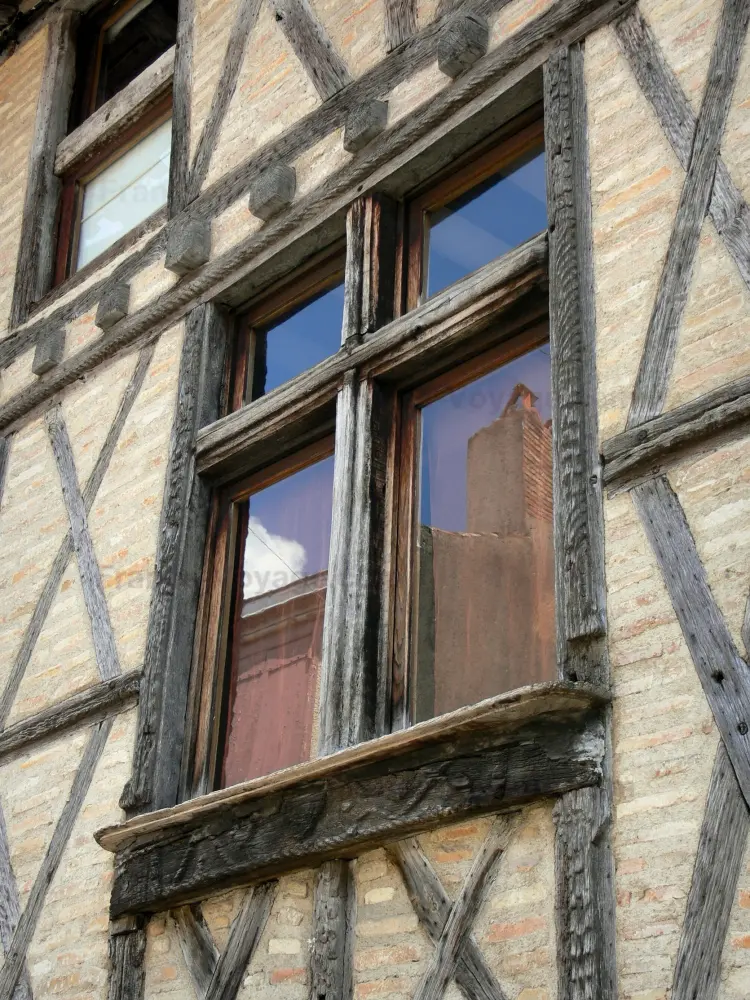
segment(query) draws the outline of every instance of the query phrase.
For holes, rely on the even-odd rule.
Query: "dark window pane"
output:
[[[271,390],[337,352],[341,344],[344,296],[343,282],[310,301],[259,336],[256,349],[253,399]]]
[[[332,508],[333,456],[329,457],[252,495],[243,510],[243,562],[232,642],[231,682],[222,781],[225,786],[307,760],[311,753],[320,661]]]
[[[420,721],[523,685],[555,678],[554,597],[552,530],[552,474],[549,347],[543,346],[422,408],[416,609],[416,721]]]
[[[121,90],[176,42],[177,16],[177,0],[138,0],[104,31],[101,67],[96,98],[96,108],[104,103]]]
[[[530,153],[524,158],[443,208],[428,214],[426,227],[428,243],[426,288],[428,297],[543,231],[547,225],[544,151]]]

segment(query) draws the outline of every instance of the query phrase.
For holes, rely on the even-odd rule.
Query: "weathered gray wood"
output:
[[[722,966],[721,961],[744,854],[750,831],[750,811],[739,787],[735,773],[723,743],[720,741],[711,778],[685,916],[682,927],[671,993],[672,1000],[714,1000],[718,995]]]
[[[486,54],[489,42],[489,26],[485,17],[470,10],[461,10],[450,17],[441,30],[438,41],[437,54],[439,70],[454,79],[467,70]]]
[[[296,173],[295,168],[284,163],[278,162],[270,165],[260,173],[250,189],[248,199],[248,206],[251,213],[262,220],[267,221],[290,205],[293,201],[296,189]]]
[[[219,953],[209,929],[203,917],[202,911],[198,903],[172,911],[172,915],[177,931],[178,938],[183,956],[197,994],[198,1000],[205,1000],[219,959]]]
[[[184,210],[189,200],[191,132],[191,112],[194,47],[195,0],[178,0],[178,19],[172,91],[172,133],[168,201],[168,215],[171,220]]]
[[[665,477],[660,477],[637,486],[630,493],[660,567],[675,613],[718,728],[721,734],[746,801],[750,803],[750,672],[737,650],[724,619],[715,602],[691,532],[678,498]]]
[[[653,107],[663,131],[684,170],[688,169],[696,124],[695,115],[690,104],[639,8],[635,7],[615,25],[618,41],[643,92]],[[708,211],[713,222],[746,285],[750,286],[750,209],[720,156],[717,160],[715,180]]]
[[[257,886],[248,892],[232,925],[227,945],[219,958],[206,995],[206,1000],[235,1000],[248,964],[258,944],[269,917],[276,894],[277,884],[274,880]]]
[[[607,788],[584,788],[564,794],[555,806],[553,814],[556,828],[555,847],[558,991],[559,1000],[617,1000],[617,984],[614,945],[613,867],[609,833],[611,809]]]
[[[108,1000],[143,1000],[145,982],[146,920],[142,917],[125,923],[125,927],[116,927],[110,930],[109,945],[110,968],[108,982]]]
[[[218,416],[229,330],[228,317],[209,303],[194,310],[186,323],[161,517],[154,584],[144,662],[144,689],[141,697],[132,776],[120,799],[124,808],[131,810],[151,805],[155,808],[174,804],[177,795],[194,628],[202,569],[209,502],[209,488],[195,473],[194,444],[196,431]]]
[[[111,909],[115,917],[127,912],[146,912],[173,907],[229,887],[263,880],[282,872],[356,854],[380,844],[469,815],[513,807],[539,796],[552,795],[599,782],[604,748],[602,727],[596,720],[572,716],[562,723],[547,719],[502,736],[495,731],[477,729],[445,745],[432,744],[380,762],[352,766],[333,776],[299,782],[295,786],[235,804],[222,802],[195,817],[188,815],[162,830],[151,830],[143,841],[122,850],[116,857]]]
[[[351,77],[344,61],[334,48],[324,29],[307,0],[272,0],[275,19],[321,98],[325,101],[351,82]]]
[[[96,315],[96,325],[103,330],[108,330],[128,314],[130,295],[130,285],[125,282],[118,282],[108,287],[105,293],[100,300]]]
[[[596,646],[589,657],[580,640],[600,637],[605,630],[603,536],[596,414],[596,381],[594,359],[595,331],[586,119],[582,53],[577,46],[556,48],[545,65],[545,125],[549,227],[550,332],[553,398],[553,465],[558,667],[563,677],[607,684],[606,660]]]
[[[701,231],[714,188],[718,154],[730,106],[738,66],[750,20],[750,5],[744,0],[724,0],[707,76],[701,108],[696,125],[687,171],[647,332],[628,416],[627,427],[633,427],[659,414],[666,398],[675,357],[682,318],[686,304]]]
[[[15,876],[12,868],[6,824],[2,807],[0,802],[0,943],[5,954],[10,948],[20,915],[20,901]],[[11,1000],[32,1000],[33,996],[28,970],[24,960],[18,980],[11,996]]]
[[[46,581],[24,633],[21,645],[12,666],[0,700],[0,727],[4,726],[37,641],[73,551],[73,535],[69,530],[59,548]],[[83,491],[84,509],[89,513],[107,470],[122,430],[145,379],[154,351],[154,346],[148,346],[141,351],[132,376],[125,390],[103,446]]]
[[[17,753],[32,744],[62,733],[78,725],[85,720],[92,722],[125,709],[137,699],[142,675],[140,670],[134,670],[80,692],[54,705],[20,721],[0,732],[0,758],[4,759]]]
[[[415,0],[385,0],[385,37],[386,51],[390,52],[401,45],[416,33],[417,24]]]
[[[329,402],[335,398],[348,370],[357,369],[362,377],[375,373],[393,378],[418,372],[428,356],[454,350],[457,344],[509,311],[515,303],[537,291],[543,291],[546,313],[547,254],[547,236],[542,234],[429,299],[422,305],[374,332],[365,335],[362,342],[340,352],[253,403],[221,419],[197,435],[198,471],[215,476],[229,475],[241,466],[246,468],[259,443],[259,435],[273,435],[293,423],[297,410],[305,412],[318,400]],[[347,315],[361,315],[345,296]]]
[[[61,186],[54,172],[54,164],[57,147],[66,130],[75,72],[75,43],[76,13],[63,11],[51,22],[48,33],[46,55],[38,101],[33,139],[30,152],[24,206],[9,323],[13,327],[27,320],[32,305],[46,293],[52,282],[55,261],[58,202]]]
[[[299,199],[287,213],[216,258],[195,275],[124,321],[112,335],[88,346],[69,359],[41,385],[28,387],[0,406],[0,431],[50,396],[141,336],[155,336],[187,313],[200,300],[220,296],[228,301],[236,294],[243,296],[249,273],[258,274],[283,249],[297,245],[300,235],[330,224],[364,187],[373,187],[382,178],[400,176],[411,159],[427,155],[434,147],[434,140],[455,127],[455,116],[471,116],[514,86],[521,65],[530,72],[539,66],[550,40],[565,31],[566,37],[579,38],[624,9],[620,0],[556,0],[550,7],[490,52],[477,66],[398,124],[311,193]],[[288,148],[310,147],[309,121],[294,127],[246,164],[231,172],[197,199],[190,212],[208,216],[236,200],[254,179],[260,166],[280,157],[289,158]],[[415,70],[413,50],[407,44],[390,56],[406,79]],[[361,78],[341,92],[342,116],[373,80]],[[2,363],[20,349],[27,330],[0,344]],[[325,137],[337,121],[343,123],[326,104],[316,125]],[[429,49],[430,57],[419,55],[429,62],[435,52],[433,35],[425,35],[414,43]],[[380,88],[396,69],[389,65],[377,79]],[[61,307],[60,312],[77,313],[81,301]],[[123,269],[138,271],[138,257],[123,263]],[[508,0],[484,0],[501,6]],[[148,253],[155,253],[156,242]]]
[[[737,428],[750,421],[750,375],[723,385],[605,441],[601,448],[604,465],[604,484],[622,484],[648,471],[659,472],[661,463],[671,460],[686,448],[703,443],[714,437]]]
[[[388,105],[386,101],[372,100],[362,104],[359,108],[354,109],[347,118],[344,133],[343,145],[345,150],[352,153],[358,152],[386,129]]]
[[[313,908],[313,928],[310,959],[310,973],[309,1000],[351,1000],[353,993],[353,950],[356,919],[356,899],[355,884],[350,862],[345,860],[334,860],[323,863],[317,871],[315,877]]]
[[[420,848],[417,839],[396,842],[386,848],[388,854],[401,871],[409,897],[422,926],[432,941],[437,944],[442,935],[453,904],[441,884],[429,861]],[[453,974],[457,985],[467,1000],[507,1000],[506,995],[487,963],[473,935],[467,932],[459,953]]]
[[[0,507],[1,507],[9,462],[11,446],[11,438],[7,437],[0,437]]]
[[[66,332],[63,327],[48,333],[37,340],[32,366],[32,373],[40,377],[55,368],[61,361],[64,353]]]
[[[167,239],[165,262],[164,267],[181,276],[186,275],[202,266],[211,258],[211,230],[210,221],[199,219],[178,219],[170,224]]]
[[[78,163],[97,153],[130,126],[159,98],[168,91],[171,86],[174,72],[175,50],[174,46],[165,52],[153,63],[141,72],[135,79],[99,108],[82,123],[59,142],[55,158],[55,172],[59,177]]]
[[[121,673],[118,654],[99,567],[87,523],[87,513],[78,481],[72,449],[61,409],[58,403],[45,413],[46,423],[61,482],[62,490],[69,521],[85,605],[89,616],[97,667],[102,680],[110,680]]]
[[[198,141],[190,175],[189,188],[191,200],[198,195],[208,172],[210,162],[222,125],[235,90],[247,43],[257,19],[262,0],[240,0],[231,29],[219,78],[213,95],[211,105]]]
[[[74,778],[70,793],[53,833],[22,914],[19,919],[10,945],[5,951],[5,962],[0,971],[0,997],[11,997],[22,972],[28,948],[34,934],[48,890],[55,876],[75,823],[89,788],[98,762],[106,744],[112,725],[112,719],[97,724],[93,729]]]
[[[455,974],[460,954],[470,933],[483,902],[494,870],[501,856],[507,849],[516,826],[516,816],[503,815],[496,818],[473,863],[470,871],[452,907],[430,961],[415,994],[415,1000],[442,1000],[448,984]]]

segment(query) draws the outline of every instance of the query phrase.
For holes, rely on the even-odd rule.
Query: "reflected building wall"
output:
[[[556,678],[552,504],[552,432],[533,405],[535,396],[524,386],[518,385],[501,416],[469,438],[467,462],[467,531],[455,533],[424,525],[420,529],[416,718],[427,718],[527,684]]]

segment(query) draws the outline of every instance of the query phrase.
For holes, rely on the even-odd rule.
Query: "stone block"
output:
[[[292,203],[296,188],[296,174],[294,168],[284,163],[277,163],[271,165],[262,171],[250,189],[249,199],[248,203],[250,212],[257,217],[265,221],[269,219]]]
[[[450,18],[440,32],[437,49],[439,70],[453,79],[468,69],[487,52],[489,40],[489,27],[485,17],[470,11],[461,12]]]
[[[386,128],[388,106],[386,101],[372,100],[364,103],[350,113],[346,122],[343,142],[345,150],[352,153],[358,152],[367,145]]]
[[[60,328],[46,334],[38,340],[32,365],[32,372],[39,377],[57,366],[62,359],[65,343],[65,328]]]
[[[128,314],[130,291],[129,283],[124,282],[118,282],[106,289],[98,305],[95,322],[100,329],[107,330],[113,326]]]
[[[191,219],[179,222],[171,227],[168,235],[166,252],[165,267],[169,270],[181,276],[197,269],[209,260],[211,249],[211,228],[209,220],[199,219]]]

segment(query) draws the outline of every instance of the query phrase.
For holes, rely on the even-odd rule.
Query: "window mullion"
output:
[[[383,557],[386,491],[385,460],[390,436],[387,425],[391,409],[389,401],[372,379],[359,379],[356,369],[349,370],[337,398],[333,517],[324,636],[320,714],[320,753],[325,754],[379,735],[385,728],[387,690],[381,607],[381,561]],[[364,334],[378,329],[392,319],[395,265],[395,206],[387,199],[374,194],[357,200],[350,208],[347,219],[347,248],[342,345],[358,343]]]

